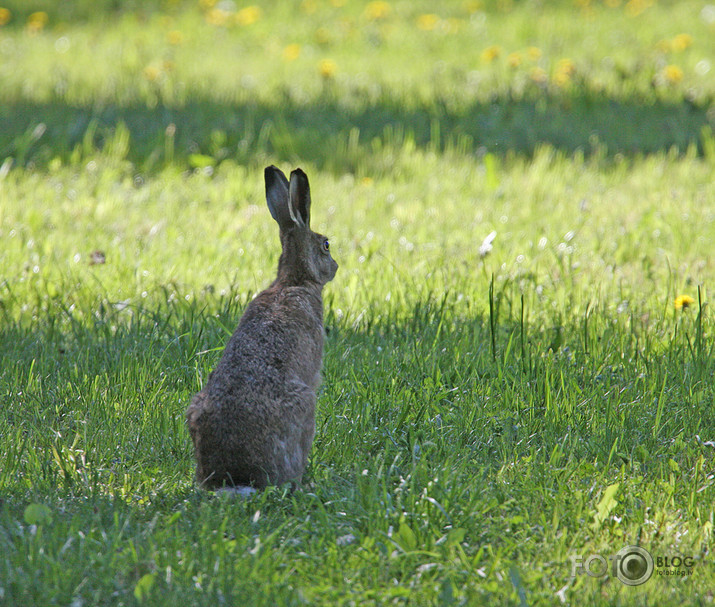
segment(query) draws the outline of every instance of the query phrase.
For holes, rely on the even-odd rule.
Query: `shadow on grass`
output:
[[[438,150],[453,148],[462,153],[531,154],[544,143],[568,154],[581,151],[588,156],[596,154],[602,156],[650,154],[677,148],[681,154],[693,145],[703,154],[703,128],[710,123],[707,108],[686,101],[616,100],[587,94],[560,98],[546,97],[519,100],[503,98],[454,110],[439,102],[405,108],[401,100],[385,98],[373,105],[358,109],[347,107],[329,91],[313,103],[298,104],[287,95],[271,105],[250,104],[234,105],[199,99],[178,107],[135,105],[137,106],[92,108],[57,102],[37,104],[20,101],[0,106],[0,158],[13,157],[15,165],[45,166],[53,159],[87,158],[101,149],[131,162],[140,170],[149,172],[175,162],[191,167],[216,164],[227,158],[245,164],[281,161],[313,164],[320,169],[338,173],[363,171],[378,174],[389,170],[381,150],[395,151],[408,142],[419,148]]]
[[[609,461],[615,439],[626,458],[641,444],[656,452],[668,447],[674,429],[689,438],[714,423],[712,403],[713,346],[690,350],[688,339],[657,341],[645,348],[638,334],[605,318],[591,321],[585,343],[583,322],[576,318],[557,327],[523,324],[512,310],[492,325],[484,316],[467,317],[457,303],[445,300],[417,302],[399,314],[376,315],[373,323],[356,325],[337,318],[329,308],[326,315],[327,338],[314,465],[347,472],[359,461],[385,454],[385,462],[397,458],[407,466],[419,449],[432,449],[441,457],[459,457],[483,466],[499,465],[536,452],[548,455],[559,444],[573,457]],[[79,451],[91,453],[101,469],[158,470],[168,463],[187,474],[192,463],[183,410],[214,366],[243,309],[232,297],[210,298],[198,302],[177,301],[154,309],[122,310],[90,324],[23,326],[12,322],[0,327],[0,393],[11,404],[0,412],[0,451],[6,451],[5,477],[26,466],[12,455],[13,442],[25,444],[35,454],[28,465],[37,473],[73,475]],[[72,464],[68,470],[53,468],[53,453]],[[651,404],[665,399],[665,409]]]
[[[82,22],[94,20],[103,20],[109,23],[123,13],[133,13],[141,17],[154,13],[166,8],[167,3],[160,0],[73,0],[69,2],[58,2],[54,0],[4,0],[3,7],[9,10],[12,17],[6,26],[13,27],[22,27],[33,13],[45,12],[51,24],[62,24]]]

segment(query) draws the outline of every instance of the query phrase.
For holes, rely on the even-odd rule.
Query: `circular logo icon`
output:
[[[652,575],[654,568],[654,562],[650,553],[642,547],[636,546],[626,546],[615,555],[616,571],[616,576],[623,584],[631,586],[637,586],[642,584],[649,580]]]

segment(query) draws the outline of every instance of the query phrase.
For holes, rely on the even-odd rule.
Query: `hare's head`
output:
[[[271,214],[279,225],[282,248],[278,270],[278,279],[289,284],[317,283],[322,286],[333,278],[339,266],[330,255],[328,238],[310,230],[310,208],[311,202],[308,178],[300,168],[291,172],[290,182],[282,172],[273,165],[265,169],[266,200]]]

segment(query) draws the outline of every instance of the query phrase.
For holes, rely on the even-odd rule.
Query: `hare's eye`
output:
[[[325,252],[329,251],[329,242],[327,239],[323,241],[322,247]]]

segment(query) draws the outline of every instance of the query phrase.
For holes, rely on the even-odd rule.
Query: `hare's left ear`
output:
[[[289,209],[292,217],[296,223],[304,227],[309,228],[310,224],[310,210],[311,202],[309,182],[307,176],[300,168],[291,172],[289,188]]]
[[[272,165],[265,169],[264,174],[267,205],[272,216],[279,225],[282,230],[291,228],[295,222],[290,211],[289,190],[289,181],[281,170]]]

